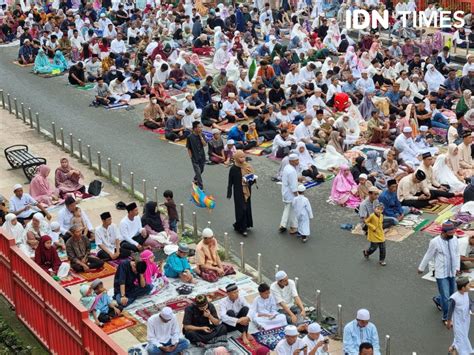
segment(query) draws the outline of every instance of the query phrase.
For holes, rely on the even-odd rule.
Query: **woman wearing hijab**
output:
[[[169,229],[167,231],[163,223],[159,209],[157,207],[157,203],[153,201],[150,201],[145,204],[143,214],[141,219],[142,225],[148,232],[149,236],[147,239],[146,245],[148,245],[153,248],[158,248],[163,247],[163,245],[169,244],[177,242],[177,235],[173,233],[169,233]]]
[[[34,260],[43,270],[49,273],[53,276],[57,274],[58,271],[61,264],[61,261],[57,253],[56,248],[52,244],[52,239],[47,234],[41,238],[38,246],[35,251],[35,256]]]
[[[50,168],[45,165],[40,165],[37,170],[37,174],[32,178],[30,185],[30,194],[35,200],[48,206],[59,203],[58,194],[57,190],[53,188],[50,184],[48,180],[48,176],[50,172]]]
[[[313,160],[306,147],[305,143],[299,142],[297,145],[296,152],[299,157],[299,172],[302,176],[310,178],[318,182],[324,182],[325,179],[323,174],[319,172]]]
[[[247,236],[247,229],[253,227],[253,222],[251,204],[251,187],[255,180],[256,179],[247,179],[253,177],[254,177],[254,170],[252,166],[246,162],[245,154],[242,150],[238,150],[233,154],[234,161],[234,165],[230,168],[229,172],[227,192],[227,198],[230,199],[233,193],[234,198],[235,218],[235,222],[233,226],[236,231],[244,236]]]
[[[322,67],[321,72],[325,78],[328,71],[333,69],[334,65],[332,61],[331,57],[327,57],[324,62]]]
[[[49,224],[45,220],[44,216],[39,212],[34,214],[32,219],[27,224],[24,230],[27,244],[33,249],[36,249],[40,240],[43,235],[49,235],[50,229]]]
[[[67,158],[62,158],[60,161],[60,166],[56,169],[55,174],[55,185],[59,190],[60,196],[68,193],[83,194],[85,193],[85,186],[80,182],[83,177],[81,172],[70,165]]]
[[[59,69],[61,73],[62,72],[66,71],[68,69],[68,65],[67,61],[64,56],[61,50],[56,50],[55,53],[53,60],[53,63],[54,69]]]
[[[343,115],[337,119],[334,125],[338,130],[344,130],[345,134],[344,140],[344,144],[348,145],[352,145],[356,143],[360,136],[360,127],[356,118],[352,117],[348,115]]]
[[[449,185],[450,189],[450,192],[458,193],[462,192],[466,188],[466,184],[464,182],[464,178],[458,174],[459,168],[459,157],[457,151],[457,146],[454,144],[450,144],[448,147],[448,151],[446,154],[442,154],[438,156],[433,167],[433,175],[435,176],[437,181],[441,184]],[[471,180],[473,184],[474,181]]]
[[[363,52],[359,60],[359,70],[364,70],[368,69],[371,64],[371,61],[370,56],[368,52]]]
[[[445,77],[437,70],[433,64],[428,64],[426,72],[424,76],[424,80],[427,84],[428,91],[430,92],[434,91],[436,92],[438,91],[440,86],[444,83],[445,79]]]
[[[192,63],[196,66],[198,71],[202,78],[205,78],[207,74],[206,71],[206,70],[203,64],[200,60],[199,57],[196,53],[193,53],[190,58],[191,62]]]
[[[5,235],[14,238],[17,246],[20,246],[21,244],[25,244],[25,240],[24,238],[25,236],[24,229],[21,223],[18,222],[17,219],[16,215],[12,213],[8,213],[5,217],[5,222],[2,226]]]
[[[465,91],[464,89],[462,96],[458,102],[456,106],[456,113],[457,117],[461,117],[467,113],[470,109],[474,108],[474,103],[472,97],[472,91],[468,89],[466,89]]]
[[[40,48],[34,62],[34,67],[33,69],[34,73],[39,74],[47,74],[51,73],[53,69],[49,60],[47,56],[42,48]]]
[[[347,207],[352,208],[357,208],[361,202],[359,197],[357,195],[358,186],[353,177],[347,165],[343,165],[339,167],[339,171],[335,178],[334,177],[333,184],[331,190],[330,201],[338,205]]]
[[[335,130],[336,131],[332,131],[329,137],[328,145],[333,146],[336,151],[340,154],[342,155],[344,154],[344,150],[342,145],[343,139],[341,136],[340,132]]]
[[[384,173],[381,167],[377,161],[379,155],[376,151],[372,150],[367,152],[367,157],[365,163],[365,168],[375,180],[375,186],[380,189],[385,189],[387,182],[387,178]]]
[[[149,250],[144,250],[140,255],[140,259],[146,263],[147,267],[144,276],[146,284],[154,285],[156,284],[160,289],[168,283],[167,277],[163,275],[160,265],[156,265],[154,254]]]
[[[376,108],[372,100],[372,98],[374,95],[374,93],[370,91],[366,91],[362,100],[359,106],[359,111],[363,119],[367,121],[367,120],[371,118],[371,116],[372,112],[376,110]]]

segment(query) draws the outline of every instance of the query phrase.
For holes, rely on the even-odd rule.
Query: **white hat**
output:
[[[413,73],[412,78],[419,78],[419,75],[418,74],[414,74]]]
[[[36,219],[38,221],[43,221],[44,219],[44,217],[42,213],[38,212],[33,215],[33,219]]]
[[[234,145],[235,143],[236,142],[232,139],[229,139],[227,142],[228,145]]]
[[[20,184],[15,184],[13,187],[13,191],[16,191],[17,189],[21,189],[24,187]]]
[[[276,40],[276,37],[274,35],[270,35],[269,38],[270,41],[275,40]]]
[[[361,69],[361,74],[368,74],[368,70],[364,69],[362,71]]]
[[[213,96],[212,99],[213,102],[219,102],[221,99],[221,97],[219,96]]]
[[[307,331],[309,332],[307,333],[320,333],[321,331],[321,326],[317,323],[311,323],[308,327]]]
[[[228,98],[235,98],[235,93],[231,92],[229,93],[228,94]]]
[[[51,223],[50,226],[51,230],[53,231],[59,228],[60,228],[60,224],[57,222],[55,221]]]
[[[294,161],[299,160],[299,156],[296,154],[290,154],[289,157],[289,161]]]
[[[101,13],[100,16],[101,17],[105,17],[105,13]]]
[[[177,113],[177,115],[184,116],[185,115],[185,111],[183,110],[178,110]]]
[[[289,325],[285,327],[285,335],[288,336],[296,336],[298,335],[298,331],[295,325]]]
[[[166,245],[163,250],[165,254],[169,256],[170,255],[178,251],[178,245],[174,244],[168,244],[170,245]]]
[[[450,124],[453,124],[458,123],[458,120],[455,118],[451,118],[449,121]]]
[[[275,274],[275,277],[276,281],[280,281],[288,277],[287,276],[287,275],[285,271],[281,270],[279,271]]]
[[[322,92],[322,89],[319,87],[317,87],[313,90],[316,92]]]
[[[306,188],[303,184],[299,184],[297,188],[297,191],[299,192],[303,192],[307,189]]]
[[[219,129],[215,128],[213,130],[212,128],[212,133],[213,135],[221,132]]]
[[[160,315],[164,320],[171,320],[173,316],[173,312],[171,308],[169,307],[165,307],[161,310]]]
[[[356,318],[357,320],[368,321],[370,318],[370,314],[368,310],[366,309],[359,309],[357,312]]]
[[[364,174],[360,174],[359,177],[360,180],[362,177],[362,179],[366,179],[369,177],[367,175],[363,173]]]
[[[206,228],[204,229],[203,229],[202,233],[202,237],[205,238],[211,238],[215,235],[214,234],[211,228]]]
[[[428,131],[428,127],[424,125],[423,125],[419,127],[419,130],[422,132],[426,132]]]
[[[404,127],[403,129],[403,133],[410,133],[412,132],[412,128],[407,126],[408,127]]]

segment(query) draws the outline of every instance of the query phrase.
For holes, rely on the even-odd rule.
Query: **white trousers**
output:
[[[296,229],[297,227],[297,222],[292,203],[288,203],[284,202],[284,208],[280,224],[281,227],[288,228],[292,228]]]

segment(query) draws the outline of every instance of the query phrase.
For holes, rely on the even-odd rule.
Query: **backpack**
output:
[[[97,180],[93,180],[89,185],[88,189],[88,193],[94,196],[99,196],[101,192],[103,185],[103,184],[101,181]]]

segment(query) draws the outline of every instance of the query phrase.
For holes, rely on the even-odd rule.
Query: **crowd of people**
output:
[[[254,225],[251,202],[252,187],[258,180],[247,154],[258,147],[280,163],[274,179],[281,182],[283,212],[278,232],[295,234],[303,243],[311,239],[312,202],[305,196],[306,185],[325,181],[329,173],[334,174],[329,202],[356,210],[370,245],[361,252],[366,259],[379,248],[379,265],[386,266],[385,230],[399,223],[408,214],[461,195],[465,204],[474,200],[474,164],[472,144],[474,125],[474,53],[459,65],[453,57],[452,47],[474,47],[471,12],[464,13],[465,27],[416,31],[411,16],[403,27],[400,12],[422,10],[437,17],[440,7],[433,3],[419,10],[413,0],[396,3],[334,1],[278,1],[205,5],[202,0],[187,0],[176,4],[147,1],[71,1],[0,3],[0,43],[19,41],[18,64],[34,66],[33,71],[40,74],[68,72],[68,83],[82,87],[94,82],[94,106],[128,105],[132,99],[147,98],[143,124],[148,129],[161,131],[169,142],[185,141],[194,174],[193,184],[204,189],[206,163],[229,165],[227,197],[235,200],[235,230],[245,237]],[[95,228],[75,199],[89,197],[82,180],[82,173],[63,158],[54,173],[55,185],[48,183],[49,166],[40,166],[27,194],[21,185],[15,185],[3,228],[14,237],[19,247],[53,276],[65,269],[56,251],[64,249],[73,271],[82,272],[102,267],[106,261],[126,259],[117,269],[113,298],[106,296],[100,280],[83,289],[84,302],[92,300],[92,315],[97,323],[103,323],[152,289],[151,283],[173,277],[191,285],[198,277],[210,283],[235,272],[232,266],[221,262],[212,229],[205,229],[196,249],[195,267],[188,262],[189,245],[178,243],[177,227],[178,215],[171,190],[163,194],[168,215],[165,219],[154,201],[146,204],[140,218],[137,203],[126,204],[127,212],[117,227],[108,211],[101,214],[102,225]],[[265,327],[287,325],[285,339],[277,347],[278,354],[309,353],[324,354],[326,343],[318,334],[319,324],[310,324],[306,338],[298,339],[297,315],[305,316],[304,308],[290,280],[277,273],[275,285],[259,285],[260,298],[250,307],[239,297],[236,285],[229,285],[219,315],[205,296],[196,298],[195,305],[185,310],[184,335],[191,343],[205,343],[237,328],[245,341],[253,340],[247,331],[250,320]],[[466,280],[455,278],[462,264],[469,264],[471,239],[450,242],[455,228],[446,220],[440,237],[434,238],[419,268],[420,273],[433,258],[440,296],[434,299],[447,327],[455,326],[454,348],[459,352],[471,348],[466,334],[465,303]],[[174,315],[166,308],[149,320],[149,353],[179,353],[189,344],[179,336]],[[359,310],[356,320],[345,327],[345,352],[351,354],[379,353],[378,336],[366,310]],[[390,31],[369,30],[353,39],[343,27],[344,11],[362,9],[390,10]],[[169,245],[176,246],[162,269],[157,266],[150,251]],[[56,223],[51,221],[48,207],[61,205]],[[91,241],[97,243],[98,253],[91,255]],[[127,260],[135,253],[140,253],[140,260]]]

